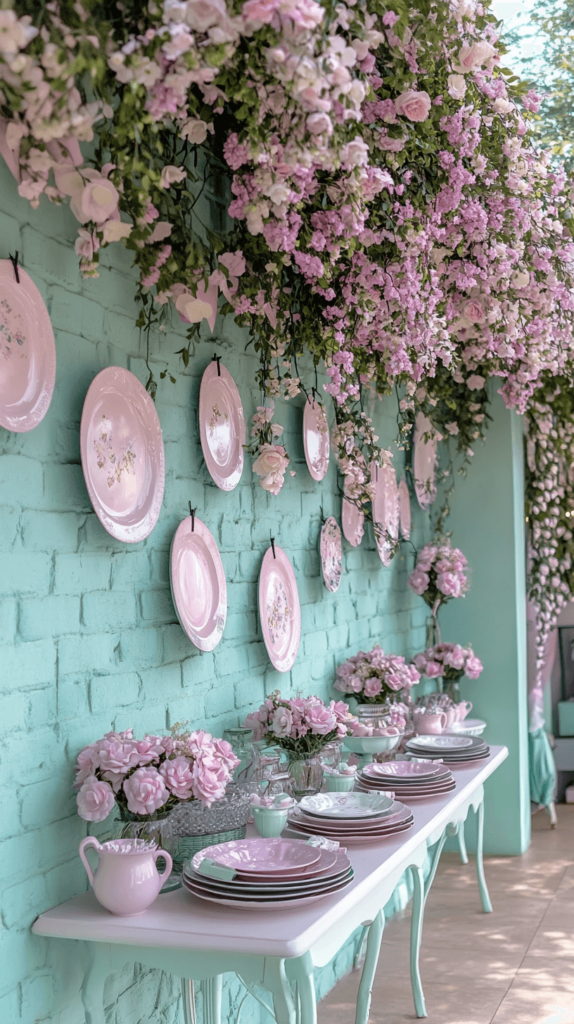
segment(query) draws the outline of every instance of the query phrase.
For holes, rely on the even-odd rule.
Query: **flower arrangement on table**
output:
[[[439,607],[451,599],[463,596],[469,588],[467,573],[468,564],[466,558],[460,549],[452,547],[449,539],[444,541],[425,545],[418,554],[415,568],[408,578],[408,586],[431,607],[433,615],[437,614]]]
[[[477,679],[483,671],[483,665],[470,646],[465,648],[460,645],[451,643],[440,643],[427,649],[414,657],[411,662],[421,674],[427,678],[442,678],[450,697],[457,703],[460,699],[458,684],[463,675],[470,679]]]
[[[291,754],[302,757],[313,755],[335,740],[345,738],[356,720],[343,701],[332,701],[327,705],[320,698],[313,696],[302,698],[283,698],[277,690],[267,698],[257,711],[248,715],[242,725],[247,728],[252,728],[255,741],[263,739],[271,744],[280,746]]]
[[[208,807],[225,796],[226,788],[239,761],[230,744],[202,730],[187,732],[178,724],[172,727],[170,736],[145,735],[142,739],[134,739],[132,728],[121,732],[109,732],[101,739],[85,747],[77,757],[74,788],[78,790],[77,805],[79,815],[86,821],[101,822],[118,806],[123,818],[144,821],[164,817],[179,804],[196,800]]]
[[[411,688],[419,682],[420,674],[415,665],[406,662],[404,657],[395,655],[387,655],[377,644],[370,652],[359,651],[357,655],[351,657],[337,669],[337,678],[333,688],[357,698],[360,702],[368,704],[381,704],[401,692],[410,693]]]

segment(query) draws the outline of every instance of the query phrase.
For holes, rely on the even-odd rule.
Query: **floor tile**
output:
[[[555,960],[529,956],[525,960],[516,977],[493,1019],[492,1024],[574,1024],[574,973],[565,969],[564,964]]]

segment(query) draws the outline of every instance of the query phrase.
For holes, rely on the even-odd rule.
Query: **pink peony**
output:
[[[112,182],[102,177],[97,179],[87,182],[80,195],[72,201],[73,211],[82,224],[92,220],[97,224],[102,224],[110,218],[117,211],[119,194]]]
[[[242,11],[242,16],[245,21],[257,23],[258,26],[270,24],[280,5],[280,0],[248,0],[243,4]]]
[[[215,800],[222,799],[225,795],[228,773],[218,758],[208,755],[201,755],[195,762],[193,770],[193,788],[194,796],[201,801],[204,805],[209,807]]]
[[[477,656],[472,653],[468,657],[466,662],[465,671],[466,676],[471,679],[476,679],[483,672],[483,664]]]
[[[190,762],[185,756],[178,756],[173,759],[167,760],[160,766],[160,773],[168,789],[180,800],[189,800],[192,794],[193,788],[193,776],[190,767]]]
[[[320,702],[313,702],[306,710],[306,721],[312,733],[320,735],[326,735],[337,727],[337,719],[334,713]]]
[[[89,776],[93,774],[96,769],[99,765],[99,759],[97,753],[97,744],[92,744],[87,746],[78,754],[76,762],[76,772],[74,784],[74,788],[78,789]]]
[[[109,814],[114,807],[116,802],[113,790],[107,782],[99,781],[94,774],[86,779],[77,795],[77,807],[79,815],[86,821],[95,822],[103,821]]]
[[[446,597],[453,598],[459,598],[464,592],[464,578],[460,574],[449,572],[437,574],[436,586]]]
[[[279,738],[287,737],[291,735],[293,726],[293,713],[287,708],[280,706],[275,709],[270,728],[273,733]]]
[[[133,768],[140,764],[139,754],[135,743],[129,739],[104,739],[98,745],[98,755],[99,767],[105,780],[110,782],[116,791],[119,787],[125,775]]]
[[[243,723],[243,728],[248,728],[253,730],[253,739],[256,741],[264,738],[267,728],[260,719],[257,712],[247,715]]]
[[[140,767],[123,783],[123,789],[126,796],[128,809],[131,813],[144,816],[153,814],[167,803],[170,794],[160,773],[154,767]]]
[[[466,303],[464,307],[464,316],[473,323],[482,323],[486,317],[483,309],[479,302],[473,299]]]
[[[408,579],[408,584],[413,591],[420,596],[424,594],[429,585],[429,578],[428,574],[420,569],[418,565],[417,566],[410,575]]]
[[[414,122],[420,122],[425,121],[428,117],[431,106],[431,101],[427,91],[422,91],[408,90],[397,97],[394,102],[396,111],[399,116],[404,116]]]
[[[366,697],[372,697],[376,696],[380,693],[382,689],[382,685],[381,680],[376,677],[371,677],[365,681],[364,686],[364,693]]]

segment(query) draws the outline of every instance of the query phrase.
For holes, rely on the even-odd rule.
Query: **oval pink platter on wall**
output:
[[[0,425],[11,431],[20,432],[30,431],[42,421],[49,407],[55,385],[56,354],[53,331],[47,308],[37,287],[24,269],[18,265],[19,283],[11,260],[0,260]]]
[[[297,586],[294,571],[290,561],[283,550],[276,544],[269,547],[264,556],[259,579],[259,612],[264,641],[271,661],[276,671],[287,672],[295,662],[299,646],[301,629],[301,614]]]
[[[202,651],[212,651],[222,639],[227,613],[227,595],[225,574],[220,554],[214,538],[207,526],[195,516],[188,516],[180,524],[173,538],[170,560],[170,579],[172,596],[178,617],[183,630],[194,644]]]

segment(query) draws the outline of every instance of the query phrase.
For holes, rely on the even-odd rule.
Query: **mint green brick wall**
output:
[[[277,406],[296,473],[276,499],[263,493],[247,460],[240,487],[225,495],[213,485],[202,461],[197,420],[200,376],[216,349],[239,385],[247,419],[260,399],[253,385],[256,362],[246,332],[219,320],[212,339],[207,328],[187,371],[177,370],[177,383],[160,382],[157,403],[166,449],[166,492],[159,522],[146,542],[131,547],[113,540],[100,525],[88,502],[80,466],[79,425],[84,395],[95,374],[110,363],[128,367],[144,382],[147,376],[139,334],[135,327],[134,287],[127,254],[120,250],[105,255],[99,281],[81,281],[74,251],[75,223],[68,211],[43,202],[37,212],[18,198],[14,182],[3,165],[0,169],[0,259],[16,249],[47,302],[55,332],[58,362],[55,396],[44,422],[31,434],[0,433],[0,765],[3,798],[0,819],[0,877],[3,894],[0,939],[0,1021],[15,1024],[44,1020],[67,1024],[83,1024],[80,960],[66,944],[33,937],[28,929],[37,914],[87,888],[76,847],[88,828],[76,815],[71,770],[78,749],[111,728],[162,731],[182,718],[217,734],[251,710],[274,688],[329,696],[337,662],[378,640],[388,650],[411,655],[424,641],[424,605],[405,587],[410,561],[400,555],[389,568],[382,568],[369,535],[357,551],[345,544],[345,574],[338,594],[328,595],[318,574],[317,544],[321,513],[340,516],[337,475],[333,463],[323,484],[314,484],[305,468],[301,436],[302,400]],[[190,500],[218,540],[228,581],[229,612],[224,640],[212,654],[199,654],[180,630],[171,602],[169,587],[169,545]],[[257,577],[271,533],[292,558],[299,586],[303,632],[299,656],[291,673],[281,676],[270,667],[257,621]],[[105,992],[110,1024],[168,1024],[180,1020],[179,992],[168,977],[136,967],[111,977]],[[162,336],[152,337],[152,361],[159,376],[186,333],[179,321]],[[396,433],[395,401],[389,398],[374,409],[380,436],[389,444]],[[325,991],[350,964],[349,947],[320,975],[318,991]],[[235,1021],[242,991],[232,978],[224,991],[227,1021]],[[258,1005],[249,997],[242,1011],[242,1024],[259,1022]],[[415,541],[429,531],[426,518],[414,508]],[[395,456],[400,471],[405,456]]]

